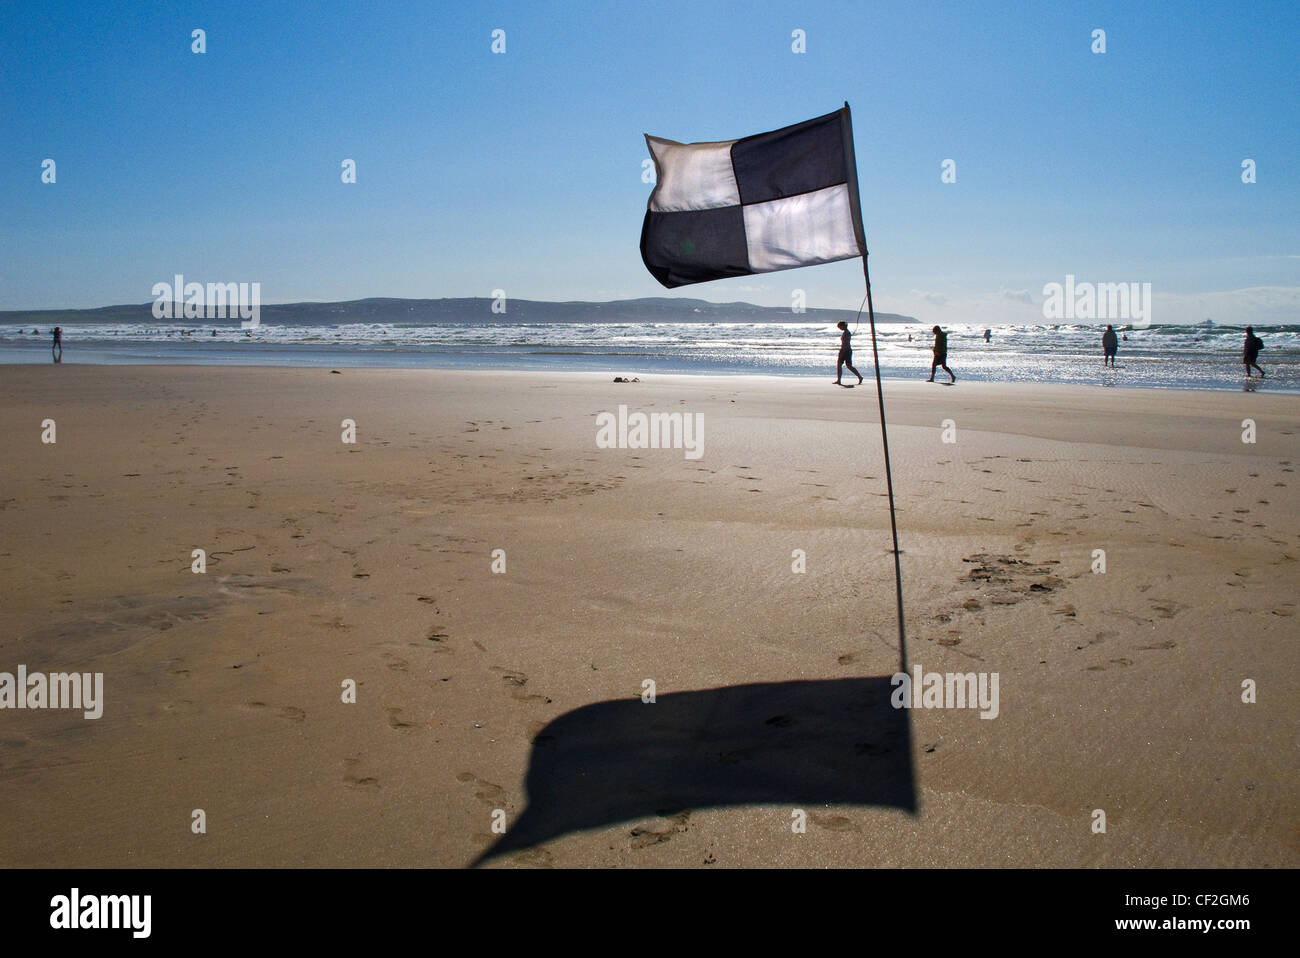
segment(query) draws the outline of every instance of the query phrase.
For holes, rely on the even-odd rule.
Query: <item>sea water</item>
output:
[[[601,323],[267,324],[245,333],[233,322],[202,325],[163,322],[135,324],[64,324],[64,363],[250,365],[588,371],[633,376],[657,373],[754,374],[833,378],[840,331],[821,323]],[[1101,324],[993,326],[991,342],[983,342],[983,326],[949,326],[948,364],[961,380],[1240,390],[1245,382],[1241,356],[1244,329],[1235,326],[1165,325],[1125,330],[1115,370],[1102,368]],[[929,375],[932,339],[928,324],[878,324],[877,341],[882,376],[892,379],[924,379]],[[1300,325],[1257,327],[1266,345],[1258,360],[1269,376],[1257,386],[1272,391],[1300,392]],[[50,363],[50,329],[42,327],[39,337],[29,328],[0,328],[0,363]],[[870,330],[863,321],[854,335],[854,365],[868,378],[873,370]]]

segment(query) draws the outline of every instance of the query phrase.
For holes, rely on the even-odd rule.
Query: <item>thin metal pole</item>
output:
[[[881,376],[867,259],[865,251],[862,257],[875,372],[883,447],[895,571],[900,663],[900,671],[907,672],[907,662],[904,612],[901,575],[901,564],[895,510],[895,506]]]

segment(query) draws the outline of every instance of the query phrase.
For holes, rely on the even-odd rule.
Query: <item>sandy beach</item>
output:
[[[999,675],[998,711],[889,707],[889,678],[900,666],[885,484],[874,389],[763,377],[651,376],[623,385],[602,374],[63,365],[2,367],[0,385],[5,435],[0,494],[0,671],[103,673],[103,717],[66,709],[0,710],[0,860],[6,867],[469,866],[502,839],[493,822],[521,831],[482,861],[487,867],[1298,866],[1297,605],[1300,581],[1300,405],[1290,396],[1038,385],[886,383],[911,670]],[[641,411],[702,416],[702,451],[598,447],[598,415]]]

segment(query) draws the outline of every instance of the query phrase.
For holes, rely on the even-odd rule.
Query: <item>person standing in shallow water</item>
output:
[[[1265,376],[1264,371],[1257,364],[1258,354],[1264,345],[1261,339],[1254,335],[1252,326],[1247,326],[1243,352],[1243,362],[1245,366],[1247,378],[1252,378],[1250,370],[1252,366],[1259,371],[1261,379]]]
[[[951,378],[951,382],[955,382],[955,374],[946,366],[947,350],[947,334],[936,324],[932,329],[935,337],[933,349],[933,361],[928,382],[934,382],[935,368],[942,368]]]
[[[62,334],[61,327],[56,326],[52,332],[52,354],[54,363],[61,363],[62,351]]]
[[[1118,339],[1112,325],[1108,325],[1102,337],[1102,341],[1104,357],[1104,366],[1114,367],[1118,344]]]
[[[851,334],[846,323],[842,321],[837,324],[837,328],[842,331],[840,348],[837,359],[837,377],[833,384],[843,385],[841,381],[843,367],[847,366],[850,372],[857,376],[859,385],[863,382],[863,378],[852,364]]]

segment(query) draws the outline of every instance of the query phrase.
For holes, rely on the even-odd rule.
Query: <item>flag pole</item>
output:
[[[899,550],[894,497],[882,384],[868,265],[868,253],[862,221],[857,185],[856,167],[849,105],[846,100],[844,105],[845,121],[844,134],[854,225],[861,250],[876,383],[882,439],[884,464],[888,498],[895,575],[900,664],[900,671],[907,672],[904,608],[902,590],[900,549]]]
[[[901,566],[895,510],[895,506],[880,368],[866,250],[862,256],[874,365],[881,427],[885,473],[887,488],[895,573],[900,663],[901,670],[905,672],[907,668],[907,658],[905,641],[905,623],[902,593]]]

